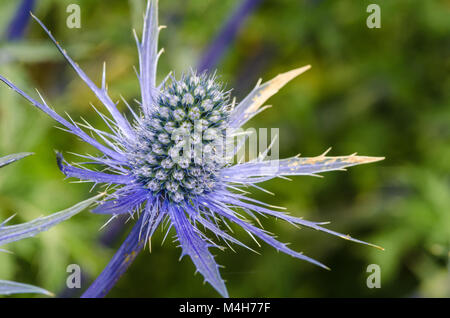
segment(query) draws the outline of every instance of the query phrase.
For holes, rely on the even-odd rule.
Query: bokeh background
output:
[[[233,28],[225,29],[225,45],[219,47],[210,64],[241,100],[261,76],[265,80],[296,67],[311,64],[312,69],[291,82],[268,102],[274,106],[248,123],[247,127],[280,127],[280,156],[284,157],[296,155],[315,156],[332,146],[331,155],[359,154],[386,157],[383,162],[351,168],[346,172],[325,173],[324,178],[296,177],[292,181],[274,180],[264,185],[277,196],[254,192],[256,198],[287,207],[292,214],[316,221],[331,221],[330,228],[382,246],[387,250],[381,251],[307,229],[297,229],[283,222],[264,220],[264,226],[292,247],[331,266],[330,272],[279,253],[263,244],[258,255],[240,248],[215,253],[232,297],[449,297],[450,191],[450,2],[442,0],[355,1],[351,0],[256,0],[239,15],[235,15],[244,0],[204,0],[174,1],[160,0],[160,22],[169,27],[161,33],[160,44],[166,52],[160,60],[158,78],[162,79],[171,70],[180,73],[205,62],[205,52],[219,43],[221,31],[229,20]],[[0,72],[33,96],[36,87],[59,113],[67,112],[76,120],[82,116],[94,125],[104,126],[88,103],[101,104],[68,66],[37,24],[16,14],[20,5],[30,6],[90,77],[99,83],[103,61],[107,61],[107,79],[113,100],[122,95],[129,101],[139,98],[139,89],[133,67],[139,64],[131,28],[142,29],[143,0],[115,1],[38,0],[28,1],[2,0],[0,4]],[[0,221],[17,212],[13,222],[22,222],[66,208],[89,197],[90,184],[69,183],[57,169],[54,150],[63,151],[68,159],[76,159],[67,152],[95,153],[94,149],[55,127],[55,123],[4,86],[0,84],[0,155],[25,151],[36,152],[33,156],[2,169],[0,176]],[[83,289],[100,273],[130,229],[113,223],[111,229],[99,230],[108,217],[85,212],[37,237],[5,246],[15,254],[0,253],[0,278],[36,284],[63,296],[76,297],[81,291],[65,290],[67,264],[77,263],[83,270]],[[161,246],[162,234],[159,230],[154,238],[152,252],[144,251],[109,295],[117,297],[217,297],[217,293],[194,272],[194,266],[188,258],[178,261],[180,252],[169,239]],[[66,26],[67,6],[72,2],[81,6],[81,29],[70,29]],[[372,2],[381,6],[381,29],[370,29],[366,27],[367,7]],[[368,264],[378,264],[381,269],[381,289],[369,289],[366,285]],[[256,247],[249,237],[238,231],[244,242]]]

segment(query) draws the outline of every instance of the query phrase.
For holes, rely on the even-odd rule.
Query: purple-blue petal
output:
[[[60,170],[68,177],[79,178],[77,179],[92,181],[98,183],[126,184],[130,184],[134,179],[131,175],[126,175],[110,174],[101,172],[93,171],[86,169],[77,168],[65,163],[62,155],[59,152],[57,155],[57,163]]]
[[[92,210],[93,213],[100,214],[112,214],[114,215],[119,214],[130,213],[134,211],[148,199],[149,194],[148,190],[142,189],[137,189],[136,191],[130,194],[121,197],[116,199],[111,199],[99,205],[99,206]]]
[[[33,18],[37,21],[47,34],[61,53],[80,77],[89,87],[108,110],[110,112],[118,126],[127,137],[133,137],[134,133],[129,122],[125,118],[118,110],[114,102],[110,98],[107,93],[105,86],[101,89],[96,86],[84,72],[70,57],[66,52],[59,44],[56,40],[51,33],[39,19],[32,14],[31,14]]]
[[[0,168],[10,164],[14,162],[24,158],[33,154],[34,153],[25,152],[23,153],[18,153],[9,155],[2,157],[0,157]]]
[[[121,154],[103,145],[80,129],[79,127],[71,123],[62,117],[58,114],[52,109],[45,104],[40,103],[21,90],[7,79],[0,75],[0,81],[2,81],[12,89],[30,102],[34,106],[40,109],[59,123],[66,127],[70,132],[96,148],[102,152],[106,155],[120,162],[126,162],[126,158]]]
[[[141,87],[142,103],[144,114],[148,115],[152,112],[153,104],[153,100],[155,99],[157,63],[158,59],[158,37],[159,33],[158,16],[157,12],[158,10],[158,0],[149,0],[147,3],[147,7],[145,15],[143,32],[142,43],[138,43],[138,48],[140,63],[140,75],[139,73]]]
[[[354,238],[349,235],[345,235],[341,233],[322,227],[320,222],[315,222],[309,221],[296,217],[286,214],[282,212],[272,210],[264,207],[249,203],[243,201],[243,200],[253,202],[260,204],[264,204],[256,200],[239,195],[235,194],[231,195],[223,194],[221,196],[221,202],[240,207],[249,210],[254,211],[260,214],[265,215],[269,215],[281,219],[290,223],[307,227],[317,230],[351,241],[362,244],[371,246],[380,249],[384,249],[379,246],[360,240]]]
[[[223,169],[221,174],[225,181],[241,183],[248,183],[252,181],[255,183],[265,181],[264,179],[257,180],[262,177],[273,178],[278,176],[307,175],[313,176],[323,172],[344,170],[347,167],[379,161],[385,159],[381,157],[358,156],[354,154],[347,156],[325,156],[328,151],[321,155],[316,157],[296,157],[278,160],[272,160],[257,162],[249,162],[232,166],[228,168]]]
[[[225,206],[215,202],[207,202],[208,206],[218,214],[226,218],[267,243],[272,246],[279,251],[280,251],[296,258],[301,259],[321,267],[330,270],[327,266],[307,256],[302,253],[294,251],[288,248],[285,243],[281,243],[271,236],[259,228],[252,225],[246,221],[241,219],[236,216],[234,211]]]
[[[33,237],[40,233],[48,230],[52,227],[74,216],[98,201],[103,194],[101,194],[81,202],[65,210],[43,217],[37,218],[31,221],[24,223],[15,225],[5,226],[5,222],[0,223],[0,245],[9,243],[31,237]]]
[[[176,206],[170,206],[169,211],[170,217],[176,230],[178,239],[182,249],[182,253],[181,257],[188,255],[191,259],[199,272],[204,276],[205,280],[210,284],[224,297],[228,297],[228,293],[224,282],[220,275],[217,263],[215,261],[213,256],[208,249],[212,246],[199,236],[196,229],[187,218],[183,209]]]

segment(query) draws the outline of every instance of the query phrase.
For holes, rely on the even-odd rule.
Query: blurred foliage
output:
[[[274,180],[264,185],[277,196],[255,193],[256,198],[287,207],[292,214],[316,221],[333,221],[328,227],[385,247],[384,252],[316,232],[272,220],[264,220],[264,226],[283,241],[330,266],[330,272],[281,254],[263,244],[260,256],[236,247],[237,253],[216,251],[217,261],[225,267],[222,272],[232,296],[271,297],[449,297],[450,199],[449,195],[450,147],[450,3],[443,0],[354,1],[266,0],[244,25],[217,69],[239,100],[248,92],[260,77],[267,80],[279,73],[310,63],[312,69],[288,85],[268,102],[274,106],[248,124],[254,127],[280,127],[280,157],[296,155],[315,156],[333,145],[332,156],[357,152],[364,155],[387,156],[384,162],[352,168],[348,171],[324,174],[325,178],[297,177],[292,181]],[[54,150],[83,153],[95,151],[70,135],[54,128],[55,123],[4,86],[0,84],[0,154],[28,151],[37,153],[32,157],[2,169],[0,176],[0,221],[17,212],[14,222],[22,222],[66,208],[91,196],[89,184],[74,184],[66,181],[56,167]],[[38,0],[35,11],[72,56],[95,81],[100,81],[102,62],[106,60],[109,89],[114,100],[122,95],[129,101],[139,97],[138,83],[132,67],[139,65],[131,28],[141,29],[144,4],[142,0],[114,1]],[[67,264],[80,263],[84,274],[84,288],[102,270],[127,232],[116,236],[112,247],[105,246],[97,239],[106,230],[97,230],[108,218],[86,212],[37,237],[8,245],[13,255],[0,253],[0,278],[34,283],[56,293],[64,291]],[[33,88],[38,88],[59,113],[69,112],[73,119],[85,118],[95,126],[105,127],[88,104],[100,106],[95,97],[62,59],[36,23],[31,22],[24,40],[10,43],[0,42],[0,72],[34,96]],[[161,33],[160,42],[166,53],[162,56],[158,75],[161,79],[172,69],[177,75],[193,66],[239,2],[235,0],[173,1],[160,0],[160,22],[169,27]],[[151,297],[218,296],[209,285],[204,285],[188,258],[178,262],[180,252],[169,239],[161,246],[162,234],[159,230],[151,253],[144,251],[109,295],[119,297]],[[66,5],[79,2],[82,10],[82,29],[66,28]],[[381,29],[366,28],[367,6],[370,2],[381,5]],[[366,288],[367,266],[373,263],[381,265],[381,289]],[[0,35],[17,6],[19,1],[3,0],[0,5]],[[244,242],[255,245],[245,234],[237,231]]]

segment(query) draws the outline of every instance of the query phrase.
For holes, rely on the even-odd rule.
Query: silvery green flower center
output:
[[[130,155],[130,161],[135,178],[154,194],[179,202],[192,196],[210,192],[214,187],[218,170],[224,165],[222,152],[218,146],[225,136],[230,106],[228,92],[224,92],[221,84],[216,82],[214,78],[206,75],[197,75],[192,72],[184,76],[178,81],[172,78],[171,82],[163,87],[156,101],[156,109],[149,118],[143,118],[134,126],[138,133],[138,139]]]

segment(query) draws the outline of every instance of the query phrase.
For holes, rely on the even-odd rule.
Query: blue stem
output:
[[[226,23],[214,41],[203,56],[200,61],[197,68],[199,72],[210,70],[215,67],[230,44],[234,39],[239,29],[246,19],[258,6],[263,0],[246,0],[239,6]]]
[[[129,234],[115,255],[102,272],[85,292],[81,297],[84,298],[100,298],[105,297],[132,263],[143,247],[145,243],[143,237],[139,237],[141,230],[141,226],[143,218],[143,213],[141,215]]]
[[[11,41],[20,39],[23,35],[30,18],[30,11],[32,11],[35,1],[33,0],[22,0],[21,4],[17,10],[15,15],[8,27],[6,34],[6,40]]]

